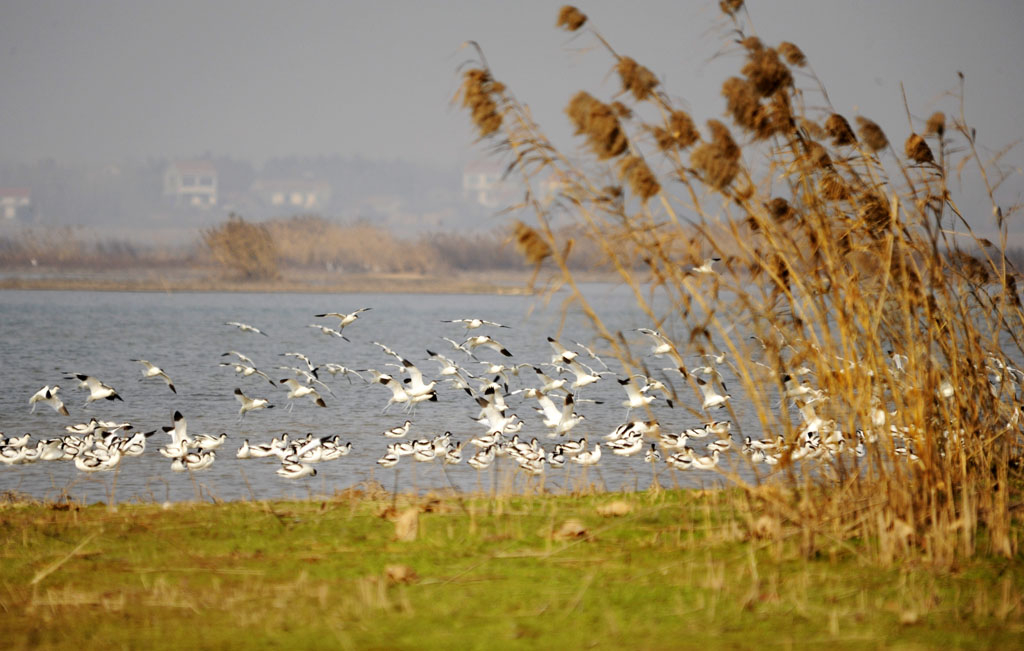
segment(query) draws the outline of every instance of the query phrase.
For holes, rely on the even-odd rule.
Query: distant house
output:
[[[177,205],[208,209],[218,204],[218,182],[217,171],[214,165],[208,161],[197,160],[171,162],[164,174],[164,195],[172,199]]]
[[[513,201],[515,196],[515,187],[504,178],[505,167],[499,163],[491,161],[475,161],[468,164],[463,171],[463,194],[465,199],[482,206],[490,208],[504,207]]]
[[[27,220],[31,218],[32,214],[32,209],[31,192],[29,188],[0,188],[0,219],[7,220]]]
[[[308,179],[259,179],[252,184],[251,191],[264,205],[279,210],[298,210],[304,212],[321,212],[327,209],[332,195],[332,187],[326,182]]]

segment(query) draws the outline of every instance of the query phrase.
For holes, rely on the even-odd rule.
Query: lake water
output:
[[[236,499],[298,497],[330,493],[373,479],[392,489],[397,472],[376,465],[389,441],[381,433],[409,418],[414,422],[408,440],[450,431],[461,442],[486,431],[470,419],[480,412],[473,398],[447,384],[440,385],[438,402],[418,405],[410,417],[397,405],[381,413],[391,394],[387,387],[319,374],[334,394],[322,391],[328,408],[319,408],[305,399],[286,410],[286,389],[274,387],[258,376],[239,378],[230,368],[218,366],[229,349],[243,352],[276,381],[291,374],[274,366],[302,364],[281,354],[301,351],[319,365],[332,362],[356,369],[374,368],[399,374],[385,364],[396,361],[371,342],[382,342],[419,366],[427,379],[439,379],[437,362],[427,360],[426,349],[444,354],[478,374],[484,369],[442,339],[465,340],[465,329],[441,320],[480,316],[512,327],[475,330],[493,335],[513,353],[512,363],[544,363],[553,356],[547,336],[593,344],[592,331],[578,311],[570,310],[563,326],[559,294],[548,307],[537,297],[499,295],[140,293],[2,291],[0,297],[2,388],[0,395],[0,430],[11,436],[31,431],[34,440],[61,435],[65,425],[87,422],[90,417],[129,422],[143,432],[170,425],[175,409],[185,414],[190,434],[227,432],[229,437],[211,468],[195,473],[175,473],[157,449],[170,439],[160,431],[150,439],[143,457],[125,459],[116,473],[81,474],[70,461],[0,466],[0,490],[18,490],[43,499],[67,495],[87,502],[106,501],[113,489],[117,500]],[[235,459],[235,454],[244,439],[260,444],[284,433],[337,435],[354,445],[351,455],[318,465],[318,476],[292,482],[276,476],[277,459]],[[568,438],[590,437],[591,444],[625,421],[624,392],[611,376],[582,390],[582,397],[604,403],[581,402],[576,409],[587,418]],[[440,463],[416,464],[407,456],[398,464],[397,485],[402,490],[454,487],[470,491],[491,475],[477,473],[464,462],[477,449],[466,444],[463,463],[441,472]],[[593,284],[584,291],[610,329],[626,331],[641,352],[650,345],[631,328],[649,326],[627,289]],[[589,469],[589,480],[612,490],[647,487],[652,473],[640,454],[622,459],[606,452],[599,467]],[[553,445],[531,399],[507,398],[512,410],[526,422],[520,438],[538,437],[548,450]],[[124,402],[99,401],[82,408],[87,394],[68,373],[91,374],[116,388]],[[327,337],[308,324],[336,325],[336,319],[314,319],[316,312],[349,312],[364,307],[373,308],[344,330],[350,341]],[[28,400],[41,386],[58,384],[71,416],[63,417],[44,404],[31,413]],[[677,432],[704,422],[681,408],[669,409],[663,402],[653,410],[665,430]],[[661,465],[661,483],[696,486],[722,483],[715,472],[676,472]],[[250,395],[268,398],[277,408],[250,413],[239,423],[235,387]],[[131,358],[147,359],[164,369],[175,382],[177,395],[160,380],[142,380],[142,367]],[[738,442],[740,429],[756,435],[754,418],[734,395],[739,428],[734,426],[733,439]],[[565,489],[565,469],[547,469],[544,485],[553,492]],[[536,385],[536,376],[528,369],[511,379],[510,390]],[[266,338],[224,325],[226,321],[248,322],[267,332]],[[507,361],[494,351],[479,349],[480,359]],[[688,387],[677,384],[691,404],[697,403]],[[501,464],[510,472],[515,463],[506,458]]]

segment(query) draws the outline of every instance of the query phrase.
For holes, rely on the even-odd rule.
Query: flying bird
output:
[[[34,412],[37,403],[41,402],[50,406],[56,411],[67,417],[69,414],[61,399],[57,395],[60,388],[57,384],[52,387],[45,386],[35,393],[28,401],[32,406],[32,412]]]
[[[143,365],[143,371],[142,371],[144,379],[159,378],[163,380],[172,392],[176,393],[176,389],[171,379],[162,369],[143,359],[132,359],[129,361],[133,361]]]
[[[251,325],[235,321],[225,322],[225,325],[233,326],[237,328],[243,332],[250,332],[263,335],[268,336],[266,333],[255,327]]]

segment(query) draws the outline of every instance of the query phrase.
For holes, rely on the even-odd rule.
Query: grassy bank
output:
[[[935,646],[986,648],[1015,646],[1024,632],[1022,561],[981,555],[952,568],[936,569],[921,552],[889,567],[868,560],[866,549],[883,541],[837,541],[824,525],[816,540],[757,506],[758,498],[737,492],[666,491],[655,493],[574,497],[418,498],[355,491],[323,501],[225,504],[122,505],[113,513],[101,505],[88,507],[10,502],[0,508],[3,562],[0,566],[0,632],[6,648],[325,648],[537,648],[686,648],[704,644],[772,647],[811,643],[842,647]],[[900,543],[915,547],[913,535]]]

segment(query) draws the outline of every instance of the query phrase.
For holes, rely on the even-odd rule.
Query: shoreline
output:
[[[347,274],[285,270],[277,280],[244,281],[222,277],[216,271],[194,270],[159,270],[126,268],[115,271],[73,270],[19,272],[20,270],[0,272],[0,290],[73,291],[191,293],[211,292],[292,293],[400,293],[531,295],[538,291],[528,286],[530,272],[458,272],[446,275],[402,273],[369,273]]]

